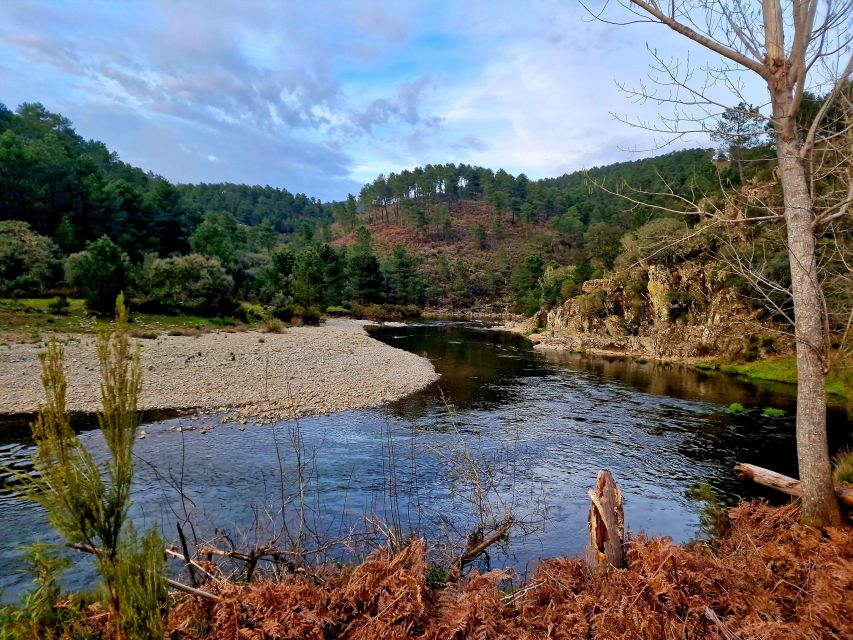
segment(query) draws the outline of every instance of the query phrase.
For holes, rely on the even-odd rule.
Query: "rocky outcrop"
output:
[[[629,280],[601,279],[587,281],[582,287],[582,294],[568,300],[561,305],[534,317],[533,326],[539,329],[529,337],[541,347],[646,355],[657,358],[689,359],[710,356],[745,358],[789,351],[793,345],[764,316],[763,312],[751,309],[737,291],[725,285],[726,273],[707,264],[687,262],[674,267],[654,265]]]

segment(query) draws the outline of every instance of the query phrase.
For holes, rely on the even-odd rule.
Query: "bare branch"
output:
[[[844,70],[839,76],[830,95],[826,99],[811,124],[800,151],[800,158],[808,158],[814,146],[816,134],[823,120],[844,86],[850,81],[850,77],[853,72],[853,55],[851,55]]]
[[[769,78],[769,72],[764,65],[747,57],[739,52],[716,41],[675,20],[674,11],[672,16],[666,15],[659,10],[656,2],[641,0],[628,0],[633,4],[646,12],[671,29],[687,37],[697,43],[754,72],[764,78]]]

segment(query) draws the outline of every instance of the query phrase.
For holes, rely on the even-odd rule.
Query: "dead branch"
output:
[[[168,585],[178,590],[213,601],[218,602],[222,601],[222,597],[183,584],[168,578],[164,578]],[[101,550],[91,545],[80,543],[69,545],[72,549],[85,553],[98,556],[103,552]]]
[[[189,586],[167,578],[166,581],[170,586],[180,591],[216,602],[221,602],[223,599],[219,596]]]
[[[801,497],[801,484],[799,480],[764,468],[749,464],[742,463],[733,467],[739,476],[753,481],[759,484],[775,489],[792,496]],[[834,490],[840,501],[848,507],[853,507],[853,487],[845,487],[835,486]]]
[[[504,523],[497,527],[493,534],[479,543],[471,546],[459,557],[459,566],[463,567],[471,562],[484,552],[489,547],[505,538],[514,523],[514,519],[511,515]]]

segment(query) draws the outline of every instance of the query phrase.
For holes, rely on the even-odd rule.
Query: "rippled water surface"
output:
[[[727,376],[674,365],[575,354],[534,352],[524,339],[475,325],[437,324],[375,329],[373,335],[389,344],[431,358],[442,378],[428,389],[380,409],[333,414],[299,421],[310,474],[308,502],[315,522],[330,534],[340,533],[372,512],[388,516],[389,434],[393,448],[402,520],[428,530],[444,524],[464,530],[468,511],[459,490],[458,468],[449,462],[464,443],[477,456],[506,470],[498,478],[500,498],[535,516],[544,498],[550,518],[536,535],[514,538],[509,557],[494,557],[494,564],[511,564],[522,570],[538,557],[581,553],[586,538],[587,492],[600,468],[611,469],[624,494],[627,528],[686,540],[696,535],[699,505],[689,497],[689,487],[706,481],[729,502],[757,495],[780,499],[734,477],[730,468],[742,460],[796,476],[792,386],[769,383],[755,384]],[[159,522],[167,539],[175,538],[175,524],[188,509],[201,530],[224,529],[237,539],[268,523],[281,502],[280,477],[293,478],[292,421],[273,426],[222,424],[219,419],[178,418],[146,425],[146,438],[137,442],[137,477],[132,514],[139,525]],[[36,540],[55,541],[41,511],[0,488],[0,586],[6,601],[17,596],[29,580],[20,574],[20,547]],[[0,434],[0,465],[25,469],[32,448],[22,429],[5,428]],[[828,416],[832,450],[853,445],[853,429],[848,411],[834,406]],[[99,431],[87,431],[81,436],[98,457],[105,449]],[[86,584],[89,571],[84,565],[71,574],[69,585]],[[764,418],[760,410],[771,406],[786,410],[787,418]],[[737,401],[749,408],[745,415],[728,415],[726,406]],[[177,488],[181,486],[187,499],[182,503]]]

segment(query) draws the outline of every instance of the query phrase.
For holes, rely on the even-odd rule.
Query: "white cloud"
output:
[[[631,104],[617,89],[613,81],[638,82],[647,71],[646,40],[666,54],[684,55],[683,42],[663,29],[644,26],[618,27],[590,21],[576,3],[551,1],[396,2],[237,3],[222,0],[199,4],[162,0],[149,2],[61,4],[45,0],[0,2],[0,75],[10,104],[40,100],[73,120],[84,136],[99,138],[127,158],[147,158],[148,168],[178,181],[218,179],[265,182],[325,198],[337,198],[378,174],[426,163],[467,162],[541,177],[628,157],[621,147],[651,147],[654,136],[612,120],[610,111],[653,120],[659,106]]]

